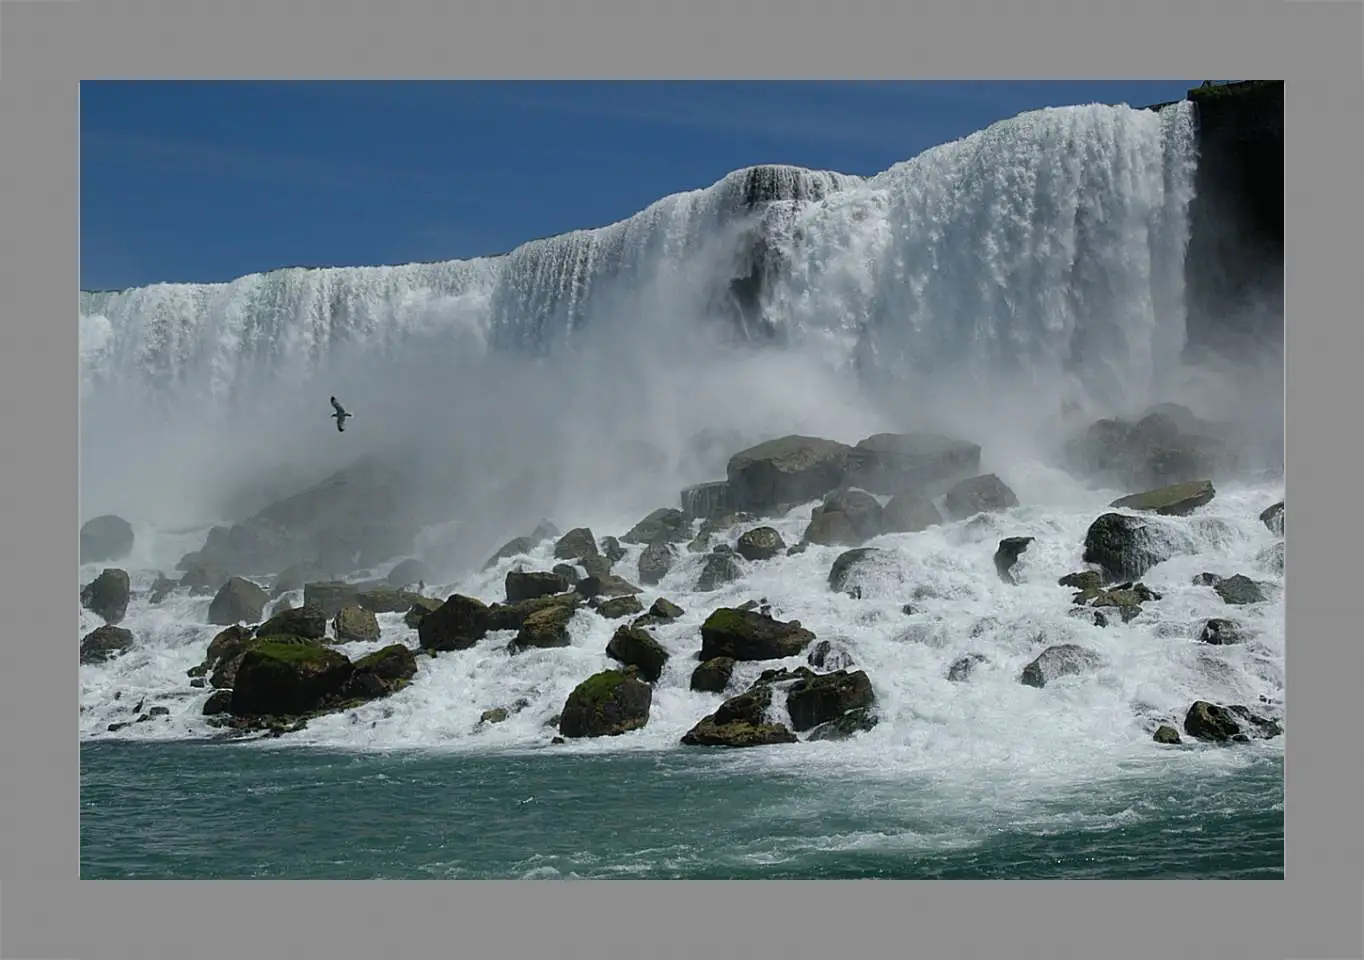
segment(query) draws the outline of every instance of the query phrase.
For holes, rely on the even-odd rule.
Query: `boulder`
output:
[[[405,625],[412,629],[418,629],[422,620],[429,612],[438,609],[444,602],[436,598],[422,597],[416,599],[405,613],[404,618]]]
[[[817,508],[812,512],[811,520],[803,534],[803,542],[825,546],[854,546],[864,541],[851,518],[841,512],[824,510]]]
[[[1011,571],[1021,555],[1036,538],[1030,537],[1010,537],[1000,541],[993,559],[996,571],[1002,581],[1011,585],[1017,583]]]
[[[554,558],[561,560],[575,560],[581,563],[600,557],[600,553],[591,530],[587,528],[574,528],[559,539],[554,548]]]
[[[194,596],[215,595],[231,577],[226,568],[216,563],[196,556],[185,563],[185,572],[179,583],[180,587],[186,589]]]
[[[567,647],[572,641],[567,627],[577,612],[577,604],[559,603],[545,606],[526,617],[511,645],[513,652],[533,648],[545,649]]]
[[[310,582],[304,585],[304,606],[320,608],[327,618],[334,617],[343,607],[357,602],[362,587],[358,584],[341,581],[324,581],[320,582]]]
[[[1154,733],[1153,738],[1155,742],[1168,745],[1179,744],[1182,742],[1181,738],[1177,730],[1173,727],[1166,724],[1161,724]]]
[[[729,513],[733,508],[729,491],[728,481],[714,481],[692,485],[682,490],[680,496],[682,513],[687,520],[713,518]]]
[[[739,537],[736,547],[736,552],[745,559],[751,562],[757,562],[771,559],[786,549],[786,544],[778,531],[769,526],[761,526],[747,531]]]
[[[1281,727],[1275,721],[1252,714],[1246,707],[1238,705],[1222,706],[1205,701],[1197,701],[1189,708],[1184,721],[1184,732],[1195,739],[1207,742],[1246,742],[1254,737],[1264,739],[1273,738],[1282,732]]]
[[[952,682],[964,682],[968,681],[978,666],[988,662],[988,658],[984,655],[979,653],[970,653],[957,659],[950,665],[947,675],[947,679]]]
[[[831,537],[837,538],[835,542],[855,545],[879,535],[882,528],[882,507],[875,497],[863,490],[844,489],[828,494],[812,513],[812,521],[805,534],[805,540],[817,543],[825,542]],[[836,521],[819,522],[833,513],[846,518],[847,525]]]
[[[283,643],[268,640],[255,643],[243,656],[232,687],[231,712],[238,717],[285,716],[311,713],[323,708],[328,699],[339,695],[350,678],[353,666],[347,658],[335,650],[311,643]]]
[[[1044,687],[1049,683],[1062,677],[1079,674],[1096,668],[1102,664],[1102,658],[1092,650],[1073,644],[1062,644],[1049,647],[1023,669],[1020,680],[1023,684],[1038,688]]]
[[[611,574],[592,574],[577,583],[573,588],[576,594],[583,598],[604,597],[616,597],[641,594],[643,589],[632,584],[621,577]]]
[[[742,570],[732,554],[728,552],[720,552],[717,547],[717,552],[713,552],[705,559],[694,589],[699,592],[711,592],[728,583],[736,581],[742,577]]]
[[[79,537],[79,565],[114,561],[124,558],[131,553],[135,541],[133,529],[127,521],[115,515],[102,515],[91,519],[81,526]]]
[[[380,627],[374,613],[358,605],[348,605],[338,612],[333,621],[333,632],[338,642],[361,642],[365,643],[377,641],[381,634]]]
[[[853,665],[853,659],[847,651],[835,646],[828,640],[819,640],[807,656],[807,662],[811,667],[822,670],[836,671],[848,668]]]
[[[268,599],[266,591],[255,583],[240,577],[233,577],[218,591],[210,605],[208,615],[210,623],[217,625],[229,625],[241,622],[257,623],[262,619],[265,605]]]
[[[375,614],[404,612],[410,609],[412,605],[421,595],[397,589],[387,585],[371,586],[356,591],[354,595],[354,604]]]
[[[662,542],[684,542],[691,538],[690,523],[682,511],[675,508],[661,508],[652,512],[620,538],[622,542],[636,544],[652,544]]]
[[[319,606],[306,606],[281,612],[272,617],[256,630],[256,637],[285,636],[295,636],[320,641],[325,637],[328,617]]]
[[[1232,605],[1246,605],[1264,602],[1266,598],[1259,585],[1249,578],[1239,574],[1222,580],[1214,585],[1213,589],[1225,603]]]
[[[398,563],[392,568],[386,578],[387,585],[396,589],[400,589],[415,584],[423,583],[432,578],[429,569],[420,561],[414,558],[409,558]]]
[[[797,742],[797,736],[783,724],[769,723],[765,717],[771,704],[772,690],[770,686],[762,685],[727,700],[712,714],[704,718],[682,737],[682,744],[692,746],[750,747],[772,744]]]
[[[531,599],[512,604],[495,604],[487,609],[487,627],[488,631],[519,630],[531,615],[552,607],[566,607],[575,612],[583,599],[578,593],[565,593]]]
[[[1203,425],[1191,416],[1172,416],[1168,410],[1154,410],[1135,422],[1113,419],[1099,420],[1066,443],[1066,458],[1072,471],[1121,486],[1142,489],[1219,477],[1235,464],[1235,459],[1222,441],[1206,434],[1210,425]]]
[[[392,644],[356,660],[352,671],[341,692],[344,697],[368,700],[390,695],[406,686],[417,674],[416,657],[411,649],[401,644]]]
[[[582,577],[575,566],[565,563],[561,563],[553,565],[552,572],[564,578],[565,582],[571,587],[575,587],[581,581]]]
[[[730,657],[736,660],[751,661],[782,659],[802,653],[815,639],[814,634],[802,628],[797,621],[783,622],[761,613],[721,608],[713,612],[701,626],[702,642],[701,657],[703,661],[718,657]]]
[[[1274,534],[1281,537],[1285,535],[1285,501],[1280,501],[1262,512],[1259,517],[1262,523]]]
[[[80,592],[80,602],[83,607],[99,616],[109,624],[116,624],[122,621],[126,614],[130,596],[130,579],[126,571],[120,569],[107,568]]]
[[[1073,601],[1077,606],[1087,606],[1091,608],[1107,608],[1118,615],[1125,624],[1138,617],[1145,602],[1161,599],[1161,595],[1151,590],[1143,584],[1129,582],[1107,589],[1098,588],[1090,590],[1084,590],[1074,596]],[[1101,621],[1095,621],[1097,626],[1107,626],[1107,617]]]
[[[595,607],[596,612],[605,619],[612,620],[641,613],[644,607],[635,594],[621,597],[612,598],[597,603]]]
[[[876,548],[854,548],[843,553],[835,559],[830,571],[828,582],[831,590],[838,592],[845,592],[854,585],[855,576],[859,567],[870,565],[888,559],[891,555],[889,551]]]
[[[485,636],[489,628],[489,609],[481,600],[456,594],[449,597],[441,606],[422,617],[418,626],[419,643],[423,650],[439,652],[469,649]]]
[[[1103,576],[1099,571],[1088,570],[1065,575],[1058,580],[1058,585],[1073,588],[1084,592],[1097,591],[1103,586],[1104,580]]]
[[[981,449],[978,445],[940,435],[928,433],[882,433],[863,439],[850,450],[847,456],[847,478],[849,482],[873,493],[888,495],[927,489],[978,472]]]
[[[601,555],[607,562],[614,565],[626,556],[626,550],[619,539],[613,536],[607,536],[602,539],[600,546]]]
[[[799,679],[788,689],[786,703],[791,719],[791,728],[797,732],[805,731],[838,718],[852,710],[873,707],[876,701],[874,690],[866,673],[860,670],[853,672],[842,670],[834,673],[817,675],[807,679]]]
[[[159,572],[149,591],[149,602],[154,605],[158,605],[179,587],[177,581],[168,578]]]
[[[504,560],[528,554],[537,546],[539,541],[532,537],[524,536],[514,538],[501,546],[490,556],[483,566],[483,570],[488,570]]]
[[[1244,643],[1248,638],[1248,634],[1242,626],[1234,621],[1222,618],[1213,618],[1204,622],[1199,631],[1198,641],[1204,643],[1212,645],[1235,645]]]
[[[731,657],[716,657],[704,661],[695,668],[690,679],[690,689],[697,692],[722,693],[729,684],[737,661]]]
[[[202,708],[202,716],[216,716],[231,713],[232,691],[227,689],[219,689],[209,695]]]
[[[640,582],[647,585],[657,585],[667,574],[673,565],[675,558],[670,542],[664,538],[652,542],[642,551],[638,561],[638,570]]]
[[[124,653],[134,645],[134,636],[128,629],[106,624],[88,633],[80,642],[79,659],[80,664],[94,664],[106,662]]]
[[[507,573],[504,582],[507,603],[515,603],[526,600],[563,593],[569,590],[571,585],[567,579],[559,574],[550,572],[530,572],[517,569]]]
[[[881,514],[881,530],[885,533],[909,533],[920,532],[943,522],[943,517],[931,500],[917,493],[908,492],[895,495],[883,508]]]
[[[1215,496],[1215,488],[1211,481],[1204,480],[1178,484],[1124,497],[1112,502],[1109,507],[1117,509],[1129,509],[1140,512],[1149,512],[1167,516],[1186,516],[1211,502]]]
[[[685,611],[677,605],[662,597],[658,597],[648,611],[650,616],[667,620],[673,620],[682,617]]]
[[[950,517],[960,520],[982,513],[1001,512],[1019,506],[1016,494],[994,474],[986,474],[958,481],[948,492],[943,503]]]
[[[806,740],[812,742],[818,741],[845,740],[860,732],[869,732],[877,726],[879,718],[872,708],[858,708],[849,711],[831,720],[818,725],[806,733]]]
[[[656,639],[641,627],[621,625],[615,632],[606,649],[607,656],[625,665],[638,668],[639,675],[651,683],[657,682],[670,656]]]
[[[643,727],[647,724],[652,701],[652,688],[628,670],[608,670],[596,674],[579,684],[568,697],[560,717],[559,732],[565,738],[576,738],[620,735]]]
[[[734,455],[727,464],[727,477],[731,502],[737,510],[767,511],[784,504],[802,503],[819,498],[840,485],[844,479],[850,447],[839,442],[797,435],[790,435],[753,446]]]
[[[1169,558],[1171,554],[1151,536],[1148,524],[1139,518],[1115,513],[1101,515],[1092,523],[1086,534],[1082,560],[1099,566],[1110,580],[1126,580],[1139,578],[1153,567]]]

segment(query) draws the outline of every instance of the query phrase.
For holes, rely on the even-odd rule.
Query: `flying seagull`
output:
[[[344,432],[344,426],[345,420],[353,415],[346,411],[333,395],[329,400],[335,411],[331,416],[337,420],[337,428],[339,432]]]

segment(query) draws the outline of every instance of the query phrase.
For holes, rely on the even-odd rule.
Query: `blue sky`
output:
[[[867,175],[1019,112],[1045,106],[1092,102],[1146,104],[1181,98],[1194,81],[879,82],[86,82],[81,85],[81,288],[110,289],[164,281],[211,282],[290,265],[360,265],[461,258],[507,251],[530,239],[621,220],[666,194],[707,186],[734,169],[770,161]]]

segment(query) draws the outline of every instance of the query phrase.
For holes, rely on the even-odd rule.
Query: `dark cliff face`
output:
[[[1252,81],[1189,91],[1196,106],[1199,156],[1195,196],[1190,209],[1190,237],[1186,260],[1189,353],[1195,355],[1208,351],[1239,356],[1281,346],[1283,339],[1283,203],[1283,81]]]

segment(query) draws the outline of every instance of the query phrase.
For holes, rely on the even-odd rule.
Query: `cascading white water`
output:
[[[763,308],[782,345],[731,352],[702,334],[703,320],[737,275],[756,223],[745,207],[743,171],[707,189],[668,197],[623,223],[530,243],[499,259],[390,267],[282,271],[214,286],[170,285],[82,296],[83,477],[100,509],[126,513],[135,486],[158,483],[157,510],[212,469],[244,460],[246,474],[269,463],[339,456],[318,396],[363,394],[344,442],[363,445],[404,433],[436,448],[451,445],[490,470],[511,463],[566,490],[555,522],[618,535],[650,508],[674,501],[676,474],[654,487],[613,460],[629,441],[647,440],[672,456],[694,430],[730,426],[742,435],[802,431],[849,441],[928,413],[984,447],[984,463],[1018,491],[1023,507],[988,520],[878,539],[901,557],[882,587],[857,601],[830,592],[825,581],[836,550],[821,548],[747,569],[744,580],[709,595],[693,590],[700,557],[685,557],[656,590],[688,611],[658,636],[674,657],[657,686],[650,724],[634,735],[565,748],[595,750],[667,747],[720,699],[687,689],[699,624],[713,607],[763,596],[826,639],[841,639],[874,680],[885,720],[857,743],[759,751],[752,763],[852,763],[864,771],[919,776],[990,791],[1001,808],[1049,777],[1067,782],[1153,759],[1149,719],[1176,716],[1197,696],[1246,703],[1281,699],[1284,632],[1279,595],[1252,612],[1256,641],[1233,649],[1192,643],[1198,619],[1225,613],[1215,593],[1189,583],[1202,570],[1282,581],[1263,557],[1275,539],[1256,518],[1282,488],[1228,488],[1198,517],[1170,522],[1185,551],[1146,577],[1167,599],[1142,619],[1101,630],[1068,617],[1069,593],[1056,579],[1079,568],[1084,528],[1119,491],[1092,491],[1038,461],[1028,439],[1011,441],[1070,398],[1107,413],[1157,400],[1183,344],[1183,258],[1195,160],[1189,105],[1157,112],[1095,106],[1037,111],[996,125],[866,179],[782,168],[762,225],[770,256]],[[553,734],[544,726],[579,680],[611,663],[602,652],[614,626],[587,612],[572,622],[573,646],[509,657],[499,636],[472,650],[422,662],[417,682],[391,700],[315,723],[295,741],[358,746],[534,746]],[[168,722],[130,725],[117,736],[155,737],[201,732],[203,692],[186,689],[184,671],[198,663],[215,630],[205,623],[208,599],[179,597],[156,608],[136,598],[127,621],[140,646],[111,665],[82,667],[82,735],[99,736],[143,697],[163,697],[173,710]],[[1102,672],[1035,690],[1016,680],[1038,639],[1090,644],[1106,657]],[[1003,585],[990,562],[996,541],[1015,534],[1038,538],[1019,566],[1020,586]],[[509,562],[438,589],[498,600]],[[973,684],[948,683],[947,664],[978,647],[993,658]],[[531,706],[502,725],[479,725],[480,712],[525,697]],[[160,552],[145,547],[138,584],[188,546],[177,541]],[[383,616],[384,642],[416,642],[397,614]],[[788,542],[798,540],[810,512],[799,508],[778,525]],[[928,589],[912,617],[900,611],[909,586]],[[1239,763],[1229,752],[1156,762]],[[530,559],[537,570],[553,564],[546,544]],[[631,577],[638,549],[619,565]]]

